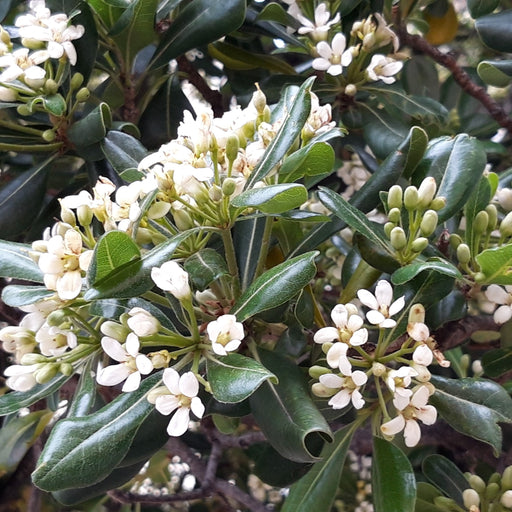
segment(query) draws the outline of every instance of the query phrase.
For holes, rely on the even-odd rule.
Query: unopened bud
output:
[[[147,397],[148,402],[154,404],[157,398],[160,396],[168,395],[169,391],[167,387],[165,386],[159,386],[159,387],[152,389],[148,392]]]
[[[410,308],[408,318],[408,323],[424,323],[425,319],[425,310],[424,306],[420,303],[414,303]]]
[[[83,86],[76,94],[76,101],[82,103],[80,102],[84,102],[88,100],[90,96],[90,92],[88,88],[84,87]]]
[[[167,350],[162,350],[157,352],[153,352],[149,354],[149,358],[150,358],[154,368],[157,369],[164,368],[168,367],[171,358]]]
[[[468,245],[464,243],[461,243],[457,248],[456,253],[458,261],[462,264],[466,264],[470,262],[471,256],[470,250]]]
[[[418,190],[419,202],[419,206],[423,209],[429,208],[432,201],[435,195],[437,189],[436,180],[432,177],[426,177],[422,182]]]
[[[22,116],[27,116],[31,115],[31,112],[27,105],[23,104],[17,106],[17,113]]]
[[[489,221],[489,217],[486,211],[482,210],[477,213],[474,219],[473,225],[473,229],[474,233],[478,234],[482,234],[486,232],[488,227]]]
[[[259,84],[256,84],[257,90],[253,93],[252,98],[252,102],[258,113],[262,114],[264,111],[265,107],[267,104],[266,96],[265,95],[261,90],[258,85]]]
[[[223,183],[222,186],[222,191],[224,195],[229,197],[230,196],[235,192],[236,188],[236,183],[234,179],[230,178],[226,178]]]
[[[396,224],[393,222],[386,222],[384,226],[384,231],[387,237],[389,238],[392,230],[396,227]]]
[[[101,324],[100,330],[105,336],[113,338],[121,343],[123,343],[130,332],[130,329],[118,323],[113,321],[108,320]]]
[[[62,221],[72,226],[76,226],[76,220],[74,212],[70,209],[69,208],[61,207],[61,214],[60,214]]]
[[[458,246],[462,243],[462,238],[457,234],[450,234],[449,239],[449,243],[451,248],[455,250],[456,250]]]
[[[416,239],[411,243],[411,250],[416,253],[420,253],[427,248],[427,247],[429,243],[427,238],[423,237],[420,237]]]
[[[497,225],[498,215],[497,209],[495,205],[493,204],[489,204],[485,209],[488,215],[488,230],[491,231],[495,229]]]
[[[226,157],[229,162],[233,162],[237,158],[240,145],[238,137],[234,134],[230,134],[227,139],[226,144]]]
[[[49,95],[53,95],[57,93],[59,87],[58,83],[55,80],[51,79],[47,79],[44,85],[45,94],[46,93]]]
[[[85,205],[80,205],[77,209],[77,217],[80,224],[80,225],[85,227],[90,225],[92,221],[93,217],[93,212],[91,208],[87,205],[83,204]]]
[[[402,207],[403,189],[398,185],[393,185],[388,192],[387,202],[390,209],[395,208],[399,209]]]
[[[11,42],[9,34],[1,25],[0,27],[0,41],[6,45],[9,46],[11,45]]]
[[[407,239],[406,235],[404,231],[401,227],[396,227],[391,230],[390,236],[390,240],[391,244],[395,250],[399,251],[406,247],[407,243]]]
[[[59,326],[68,321],[68,315],[61,309],[59,309],[52,312],[48,315],[46,319],[46,323],[50,326],[58,327]]]
[[[330,373],[330,370],[322,366],[315,365],[310,368],[309,369],[309,374],[312,378],[317,379],[322,375],[329,373]]]
[[[490,483],[494,483],[501,484],[501,474],[496,472],[494,472],[488,479],[488,484]]]
[[[442,196],[440,196],[433,199],[430,204],[430,208],[436,211],[440,210],[446,206],[446,198]]]
[[[512,508],[512,490],[508,490],[503,493],[501,497],[500,502],[503,506],[508,508]]]
[[[503,237],[508,237],[512,236],[512,212],[509,212],[504,218],[501,222],[499,229],[500,233]]]
[[[457,510],[457,506],[454,500],[450,498],[443,496],[437,496],[439,497],[435,497],[433,501],[435,506],[439,508],[443,509],[447,511],[453,511]]]
[[[403,198],[404,205],[407,210],[412,210],[416,209],[419,203],[418,189],[414,186],[410,186],[405,189],[404,193]]]
[[[485,493],[485,497],[490,501],[494,500],[498,495],[500,492],[500,488],[499,484],[495,482],[492,482],[487,485]]]
[[[318,382],[313,384],[311,389],[314,395],[321,398],[325,398],[330,397],[333,395],[333,391],[335,391],[331,388],[328,388],[322,384]]]
[[[73,366],[69,363],[61,363],[59,367],[59,372],[64,375],[66,376],[70,376],[73,374],[74,370]]]
[[[348,84],[345,88],[344,92],[347,96],[354,97],[357,93],[357,86],[353,84]]]
[[[34,375],[35,379],[38,384],[43,384],[50,381],[56,375],[58,371],[59,365],[53,364],[46,364],[42,368],[35,370]]]
[[[212,201],[217,202],[221,201],[223,196],[223,194],[222,190],[218,185],[214,184],[209,188],[208,193],[209,197]]]
[[[484,493],[486,489],[486,485],[483,479],[477,475],[472,474],[467,478],[470,485],[472,489],[474,489],[477,493],[482,494]]]
[[[506,467],[502,475],[502,488],[512,490],[512,465],[507,467]]]
[[[471,489],[465,489],[462,493],[463,502],[465,507],[469,509],[472,506],[479,506],[480,502],[480,497],[478,493],[473,489],[469,488]]]
[[[55,131],[52,129],[46,129],[41,135],[41,136],[45,142],[51,143],[51,142],[55,141],[56,135]]]
[[[146,228],[140,227],[139,225],[139,227],[136,234],[136,240],[137,244],[141,245],[145,245],[151,243],[152,243],[153,236],[153,232]]]
[[[388,217],[389,221],[395,223],[393,224],[397,224],[400,222],[401,216],[401,212],[399,208],[391,208],[388,213]]]
[[[22,356],[20,363],[23,365],[30,365],[42,363],[46,363],[47,362],[47,358],[41,354],[31,353],[27,353]]]
[[[438,220],[438,216],[435,211],[430,209],[430,210],[425,211],[420,226],[420,230],[423,236],[427,237],[434,233],[437,226]]]
[[[387,369],[385,365],[381,363],[375,361],[372,365],[372,371],[373,375],[377,377],[381,377],[385,375],[387,373]]]
[[[30,49],[31,50],[40,50],[44,48],[44,42],[39,39],[27,38],[25,37],[21,39],[21,41],[22,45],[26,48]]]
[[[81,73],[77,72],[75,72],[72,77],[70,81],[70,87],[72,90],[76,90],[80,88],[82,85],[84,81],[84,77]]]

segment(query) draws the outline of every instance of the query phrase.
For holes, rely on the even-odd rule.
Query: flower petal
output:
[[[179,374],[175,369],[171,368],[165,368],[163,375],[163,381],[165,385],[169,390],[172,394],[177,395],[181,394],[179,384],[180,378]]]
[[[197,396],[199,389],[199,384],[197,378],[193,372],[185,372],[181,377],[179,381],[179,388],[181,393],[186,396],[190,398]]]
[[[179,400],[176,396],[170,395],[161,395],[156,398],[155,402],[155,406],[158,411],[159,412],[164,415],[168,415],[178,408],[180,404]]]
[[[121,362],[125,362],[128,358],[128,354],[117,340],[108,336],[104,336],[101,340],[101,344],[102,348],[106,354],[116,361]]]
[[[184,434],[188,429],[190,418],[190,411],[188,408],[180,407],[173,415],[167,429],[168,434],[171,436],[178,437]]]

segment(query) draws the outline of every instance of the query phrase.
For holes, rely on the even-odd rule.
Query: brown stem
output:
[[[222,94],[218,91],[211,89],[203,77],[199,73],[195,67],[189,62],[185,55],[183,55],[177,58],[178,66],[179,70],[187,75],[187,78],[192,85],[198,90],[203,97],[211,106],[215,117],[221,117],[224,112],[223,99]]]
[[[401,42],[409,46],[416,51],[428,55],[436,62],[449,70],[452,74],[454,79],[464,91],[475,98],[484,106],[491,116],[501,126],[505,128],[512,135],[512,120],[498,103],[492,99],[484,88],[474,83],[469,75],[460,67],[452,56],[444,53],[429,43],[421,36],[409,34],[405,26],[401,24],[397,24],[398,27],[397,32]]]

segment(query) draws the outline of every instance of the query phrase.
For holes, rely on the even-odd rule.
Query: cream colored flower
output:
[[[380,54],[374,54],[366,70],[369,80],[374,81],[380,80],[387,84],[393,84],[396,80],[395,75],[403,68],[403,62],[397,60]]]
[[[365,402],[359,389],[367,382],[367,375],[359,369],[346,376],[341,376],[333,374],[325,374],[320,376],[319,380],[320,384],[329,390],[333,390],[340,389],[329,401],[328,404],[334,409],[343,409],[351,402],[356,409],[361,409]]]
[[[298,33],[302,35],[309,34],[313,40],[318,41],[326,40],[331,26],[334,25],[340,21],[340,15],[338,12],[331,21],[330,17],[331,14],[326,3],[321,3],[316,8],[314,14],[314,22],[313,22],[301,14],[297,14],[296,18],[304,25],[298,29]]]
[[[334,36],[330,46],[326,41],[319,42],[316,46],[316,50],[319,56],[313,60],[312,65],[313,69],[324,71],[333,76],[337,76],[341,74],[343,70],[343,67],[348,66],[352,61],[352,54],[350,49],[346,50],[346,37],[341,33],[339,33]]]
[[[149,336],[157,333],[160,328],[160,322],[152,314],[140,307],[133,307],[128,313],[129,317],[127,323],[131,330],[139,337]]]
[[[377,283],[375,291],[375,295],[365,289],[357,291],[357,296],[362,303],[371,309],[366,314],[367,319],[371,324],[378,325],[382,328],[391,328],[396,325],[396,321],[390,318],[404,308],[405,304],[405,296],[399,298],[392,303],[393,295],[393,290],[389,282],[382,280]]]
[[[490,284],[485,292],[486,298],[492,303],[499,306],[494,312],[493,319],[498,324],[503,324],[512,318],[512,285],[506,285],[504,288],[496,284]]]
[[[44,323],[37,332],[35,338],[39,346],[41,353],[46,356],[52,356],[57,357],[61,355],[69,349],[75,348],[77,345],[77,337],[75,333],[69,330],[60,329],[58,326],[51,326],[46,323]]]
[[[237,350],[245,336],[244,328],[242,323],[236,321],[236,315],[221,315],[217,320],[210,322],[207,326],[207,330],[208,336],[212,344],[212,348],[215,353],[224,357],[229,352]]]
[[[176,261],[167,261],[159,267],[153,267],[151,271],[151,278],[159,288],[170,293],[179,300],[190,298],[192,293],[189,285],[188,274]]]

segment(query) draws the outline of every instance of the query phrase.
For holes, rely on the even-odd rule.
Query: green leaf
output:
[[[485,210],[491,198],[491,187],[489,181],[486,176],[482,176],[478,184],[473,191],[466,204],[464,210],[466,221],[466,227],[465,231],[466,235],[466,242],[470,249],[471,254],[477,254],[479,248],[476,244],[478,238],[473,229],[474,220],[479,211]]]
[[[483,251],[475,257],[481,272],[485,277],[479,280],[481,283],[490,284],[494,283],[495,284],[508,285],[512,284],[512,244],[508,244],[500,247],[494,247]]]
[[[277,385],[277,378],[256,360],[237,354],[231,354],[215,359],[207,359],[207,379],[211,387],[214,398],[220,402],[225,403],[237,403],[243,401],[256,391],[261,384],[267,380],[270,380]]]
[[[291,183],[305,176],[313,176],[326,174],[332,171],[334,163],[334,151],[331,145],[325,142],[315,142],[304,147],[293,153],[285,159],[279,171],[280,181],[284,183]]]
[[[265,5],[264,6],[260,13],[258,13],[257,20],[262,21],[267,21],[276,22],[288,27],[292,27],[297,29],[301,26],[299,21],[288,13],[282,6],[274,2]]]
[[[115,3],[111,1],[99,0],[88,0],[88,2],[101,19],[107,28],[110,29],[121,16],[123,12],[128,6],[128,2],[123,2]]]
[[[462,275],[456,267],[447,261],[436,257],[427,259],[427,261],[416,261],[397,270],[393,274],[391,280],[394,285],[400,285],[405,283],[416,277],[420,272],[429,271],[441,274],[458,279],[462,279]]]
[[[180,245],[185,240],[194,233],[198,233],[198,229],[192,229],[175,236],[160,244],[150,251],[141,259],[135,259],[115,269],[98,282],[83,295],[86,301],[110,298],[131,298],[141,295],[152,288],[154,284],[150,276],[153,267],[162,265],[164,262],[169,260],[174,252]]]
[[[55,292],[44,287],[38,286],[8,285],[2,291],[1,297],[4,303],[12,307],[18,307],[28,305],[54,295]]]
[[[67,111],[67,106],[66,102],[63,97],[59,94],[54,94],[49,96],[45,96],[42,98],[45,109],[50,113],[56,116],[61,116]]]
[[[433,454],[425,458],[422,465],[422,469],[423,473],[428,480],[438,488],[447,496],[455,500],[459,505],[463,505],[462,492],[466,489],[470,487],[468,482],[464,475],[456,465],[447,458],[437,454]]]
[[[194,285],[198,290],[203,291],[214,281],[225,275],[230,275],[225,261],[219,253],[213,249],[206,248],[190,256],[184,263],[184,268],[189,275]]]
[[[253,415],[269,442],[282,456],[297,462],[315,462],[319,460],[324,441],[332,441],[332,435],[329,426],[311,399],[307,382],[301,371],[294,362],[279,354],[259,349],[258,353],[262,364],[277,377],[279,385],[267,380],[249,398]]]
[[[264,179],[284,157],[299,135],[311,111],[311,88],[315,77],[309,77],[302,85],[298,91],[289,110],[287,110],[286,115],[278,132],[271,142],[247,181],[245,188],[250,190],[255,183]]]
[[[487,159],[484,149],[478,140],[465,134],[460,134],[454,137],[441,137],[431,141],[422,162],[418,168],[416,174],[421,180],[426,176],[431,176],[435,178],[438,186],[437,196],[444,196],[448,203],[438,213],[440,223],[450,218],[461,210],[472,191],[479,182],[485,167]]]
[[[499,0],[468,0],[467,4],[470,14],[472,18],[478,18],[485,15],[492,13],[499,5]]]
[[[117,173],[119,174],[128,169],[137,169],[139,161],[146,156],[147,151],[141,143],[135,138],[123,132],[111,130],[102,142],[101,148],[107,159]]]
[[[496,455],[500,453],[502,442],[502,431],[498,424],[500,422],[512,423],[512,399],[505,390],[498,384],[489,380],[472,378],[458,379],[450,379],[438,376],[432,376],[431,383],[436,387],[436,392],[431,396],[430,400],[444,419],[455,429],[464,434],[484,442],[492,446]],[[474,426],[478,424],[478,430]]]
[[[485,374],[492,378],[496,378],[510,371],[512,367],[512,349],[495,349],[484,353],[482,357],[482,363]]]
[[[55,425],[45,446],[32,476],[33,483],[42,490],[50,491],[89,486],[99,482],[109,475],[112,471],[125,457],[140,425],[154,409],[154,405],[147,401],[146,395],[149,390],[160,382],[161,374],[156,374],[145,379],[137,391],[123,394],[95,413],[84,417],[62,419]]]
[[[509,61],[483,61],[478,64],[477,71],[479,76],[486,84],[498,87],[507,87],[512,80],[512,61],[508,60]],[[506,65],[502,64],[506,63]]]
[[[394,255],[394,250],[387,239],[381,231],[374,228],[371,222],[360,210],[353,206],[340,195],[330,189],[324,187],[320,187],[318,195],[321,202],[338,217],[343,220],[354,230],[360,233],[385,252],[392,256]]]
[[[118,268],[134,260],[140,260],[140,251],[137,245],[127,233],[120,231],[110,231],[101,236],[96,244],[90,266],[87,273],[87,279],[90,287],[94,287],[99,282]]]
[[[308,197],[307,189],[303,185],[294,183],[282,184],[270,185],[260,188],[248,189],[243,192],[231,200],[231,206],[238,208],[255,208],[267,214],[279,214],[291,210],[300,206],[307,201]]]
[[[0,277],[6,277],[43,283],[43,274],[36,263],[29,255],[32,249],[30,245],[0,240]]]
[[[315,463],[308,473],[292,486],[283,506],[282,512],[330,512],[339,484],[347,452],[354,433],[354,425],[347,425],[335,434],[333,443],[326,444],[320,455],[321,461]]]
[[[107,103],[101,103],[83,118],[72,125],[69,129],[67,133],[69,139],[76,147],[80,151],[90,146],[103,140],[112,122],[112,116],[110,108]]]
[[[489,47],[500,52],[512,53],[512,9],[508,9],[500,12],[480,17],[476,20],[475,25],[478,34],[483,43]]]
[[[77,53],[77,60],[76,64],[73,68],[73,72],[80,72],[84,77],[84,83],[88,82],[91,72],[95,66],[98,47],[98,35],[95,18],[90,6],[94,0],[80,1],[76,6],[76,14],[72,19],[73,24],[84,26],[85,30],[83,35],[79,39],[72,41]]]
[[[298,294],[310,281],[314,277],[316,270],[314,259],[319,254],[316,250],[296,257],[277,265],[257,278],[236,302],[232,309],[231,313],[237,316],[238,321],[242,322],[252,316],[285,303]]]
[[[415,507],[415,512],[445,512],[444,510],[434,505],[434,499],[442,495],[442,493],[429,483],[421,481],[417,483],[417,497]]]
[[[46,189],[46,183],[49,167],[57,155],[55,154],[32,168],[17,175],[0,189],[0,238],[8,238],[19,234],[30,226],[38,214],[42,205]],[[26,208],[29,203],[31,208]]]
[[[199,47],[216,40],[240,27],[244,20],[246,4],[245,0],[225,0],[221,2],[212,2],[208,0],[191,0],[180,12],[164,35],[153,56],[147,68],[150,70],[166,66],[170,60],[175,58],[193,48]]]
[[[0,416],[3,416],[14,413],[25,407],[27,407],[50,395],[62,387],[64,383],[68,381],[71,377],[60,374],[47,383],[37,385],[30,390],[25,392],[13,391],[0,396]]]
[[[376,512],[414,512],[416,496],[416,482],[411,464],[405,454],[396,446],[382,438],[374,437],[373,444],[372,477],[372,489],[373,505]]]
[[[11,418],[0,430],[0,480],[14,472],[27,452],[37,439],[52,418],[53,412],[46,410],[41,410],[22,416]]]

